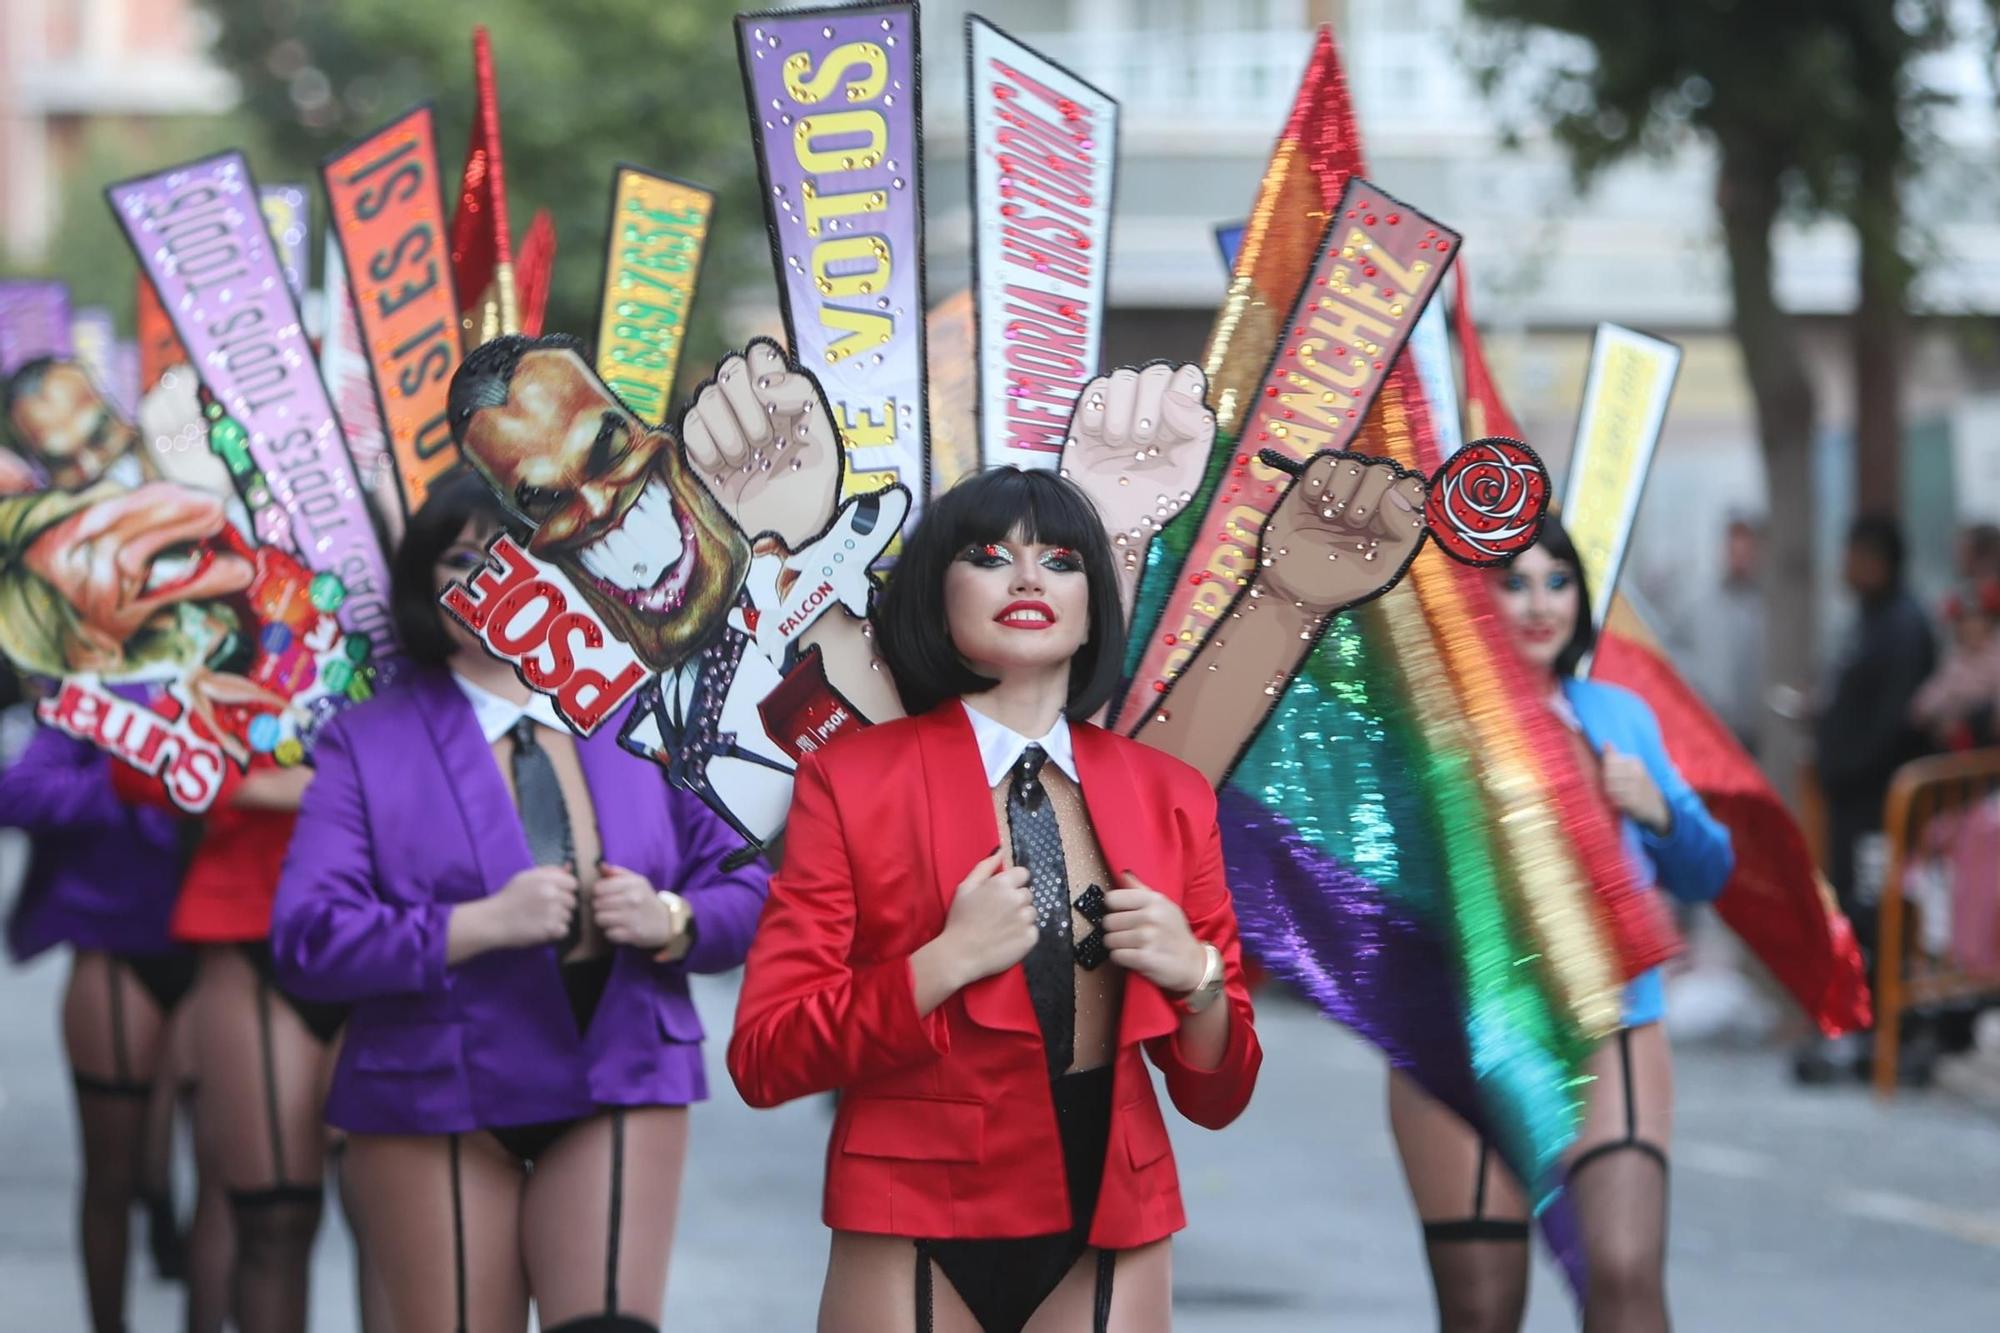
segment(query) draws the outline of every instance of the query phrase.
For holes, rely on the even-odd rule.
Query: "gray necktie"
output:
[[[561,786],[549,755],[536,738],[536,723],[524,715],[511,730],[514,742],[512,769],[516,802],[532,858],[536,865],[574,867],[575,857],[573,835]],[[560,948],[563,953],[573,946],[580,934],[581,912],[572,915],[570,929]]]
[[[1039,774],[1048,757],[1039,745],[1029,745],[1016,766],[1006,801],[1014,862],[1028,869],[1038,929],[1037,939],[1023,963],[1029,992],[1042,1031],[1052,1079],[1066,1071],[1073,1058],[1075,994],[1067,870],[1057,818]]]

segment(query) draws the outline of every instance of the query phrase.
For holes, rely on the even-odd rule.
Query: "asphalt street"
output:
[[[1692,1049],[1679,1058],[1670,1282],[1677,1328],[1701,1333],[1992,1333],[2000,1315],[2000,1122],[1943,1092],[1904,1097],[1886,1108],[1859,1091],[1795,1090],[1772,1054]],[[1254,1103],[1237,1125],[1217,1135],[1172,1121],[1192,1225],[1176,1239],[1176,1328],[1189,1333],[1302,1333],[1307,1330],[1423,1330],[1434,1326],[1420,1243],[1386,1130],[1383,1065],[1364,1044],[1295,1003],[1274,997],[1259,1012],[1268,1059]],[[818,1102],[754,1113],[734,1097],[713,1041],[708,1053],[717,1099],[699,1109],[668,1303],[667,1329],[760,1333],[811,1329],[826,1248],[817,1212],[828,1111]],[[0,979],[0,1328],[55,1333],[85,1329],[72,1237],[76,1160],[70,1096],[60,1061],[55,1015],[66,963],[55,957]],[[315,1330],[356,1329],[348,1239],[331,1209],[318,1246],[313,1297]],[[1554,1269],[1539,1263],[1528,1328],[1539,1333],[1575,1328],[1568,1296]],[[177,1330],[178,1291],[146,1276],[135,1282],[133,1333]],[[726,1032],[733,1006],[733,982],[703,979],[697,997],[710,1033]]]

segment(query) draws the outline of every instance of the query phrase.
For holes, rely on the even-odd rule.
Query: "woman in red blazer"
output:
[[[806,758],[798,772],[783,861],[749,956],[728,1065],[742,1096],[760,1108],[830,1089],[841,1093],[829,1154],[823,1218],[835,1232],[819,1317],[821,1333],[947,1330],[1159,1330],[1170,1324],[1170,1235],[1185,1222],[1169,1140],[1140,1049],[1163,1071],[1171,1100],[1193,1122],[1220,1129],[1246,1106],[1260,1062],[1209,784],[1186,764],[1085,723],[1116,686],[1124,636],[1111,550],[1090,500],[1054,473],[1003,468],[971,477],[936,502],[910,537],[876,617],[882,649],[910,718],[871,727]]]

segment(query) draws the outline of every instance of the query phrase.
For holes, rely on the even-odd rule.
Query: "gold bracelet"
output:
[[[663,963],[675,961],[685,953],[675,953],[692,921],[692,907],[683,896],[668,890],[658,890],[657,895],[669,911],[670,932],[668,942],[653,956],[653,961]]]
[[[1202,976],[1197,986],[1178,1002],[1188,1014],[1198,1014],[1209,1008],[1223,992],[1226,969],[1222,953],[1215,945],[1204,941],[1205,962]]]

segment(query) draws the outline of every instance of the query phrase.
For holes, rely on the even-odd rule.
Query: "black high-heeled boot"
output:
[[[149,1250],[155,1271],[162,1280],[180,1282],[187,1280],[188,1270],[187,1237],[181,1226],[170,1194],[147,1194],[142,1202],[146,1218]]]

